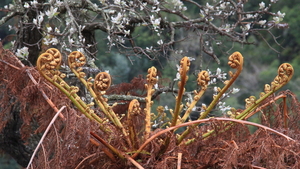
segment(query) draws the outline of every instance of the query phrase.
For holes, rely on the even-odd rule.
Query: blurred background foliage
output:
[[[196,75],[198,71],[209,69],[214,72],[218,67],[226,72],[230,69],[227,65],[227,59],[230,54],[236,51],[242,52],[244,59],[244,70],[236,82],[233,87],[241,89],[239,93],[233,95],[226,100],[227,105],[243,109],[245,98],[253,95],[258,97],[263,88],[265,83],[270,83],[276,75],[278,66],[282,63],[287,62],[292,64],[295,70],[295,74],[293,78],[282,90],[289,89],[299,97],[300,93],[299,85],[300,83],[300,74],[298,69],[300,66],[300,17],[299,13],[300,9],[300,3],[297,3],[293,0],[281,0],[272,6],[272,11],[280,11],[286,14],[283,21],[289,24],[289,28],[280,30],[272,29],[273,36],[266,31],[259,35],[249,34],[248,39],[256,43],[252,45],[244,45],[231,42],[223,42],[215,52],[221,61],[219,65],[210,57],[199,57],[199,39],[192,40],[184,43],[180,47],[184,49],[188,56],[196,59],[192,64],[189,77],[189,81],[186,90],[189,91],[196,89]],[[182,56],[175,53],[170,53],[168,58],[160,58],[159,61],[150,61],[144,57],[140,58],[118,53],[115,48],[108,52],[106,41],[107,34],[97,31],[96,36],[98,44],[98,51],[96,65],[102,70],[108,70],[112,76],[114,84],[125,82],[129,82],[132,78],[141,74],[145,76],[148,68],[154,65],[158,69],[162,85],[168,85],[168,82],[172,82],[176,75],[177,71],[176,65]],[[155,33],[145,31],[141,28],[135,30],[135,36],[143,37],[137,41],[137,46],[145,47],[149,47],[158,42],[153,35]],[[15,31],[9,31],[8,24],[15,24],[12,20],[0,28],[0,37],[5,46],[9,48],[9,43],[14,36]],[[14,161],[5,155],[0,157],[0,169],[18,168]],[[170,94],[162,95],[155,105],[168,105],[171,109],[174,102],[170,97]],[[188,10],[186,11],[191,16],[198,17],[199,13],[193,5],[187,5]],[[263,0],[252,0],[247,3],[249,9],[257,10],[259,3]],[[200,101],[208,104],[212,96],[212,92],[208,92]],[[0,7],[2,8],[9,4],[12,0],[0,0]],[[6,12],[0,12],[0,17],[4,16]],[[251,121],[258,121],[257,117],[253,117]],[[182,32],[177,32],[178,36]],[[275,37],[278,44],[274,40]]]

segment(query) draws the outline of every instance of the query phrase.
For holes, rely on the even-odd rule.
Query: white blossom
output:
[[[43,44],[47,45],[47,46],[51,44],[50,40],[48,38],[44,38],[43,40]]]
[[[129,30],[124,30],[125,36],[126,38],[126,36],[130,35],[130,30],[128,29]]]
[[[219,102],[218,107],[221,112],[224,113],[229,110],[232,108],[229,106],[224,105],[227,103],[223,102]]]
[[[45,13],[48,17],[50,19],[56,15],[57,15],[57,12],[58,8],[53,8],[53,6],[51,6],[49,10],[45,11]]]
[[[258,22],[260,25],[264,25],[266,22],[266,20],[261,20]]]
[[[23,48],[19,49],[16,50],[18,51],[14,54],[18,57],[26,60],[28,59],[29,52],[28,49],[29,48],[24,46]]]
[[[284,18],[285,14],[286,13],[282,13],[279,11],[278,10],[277,14],[279,18]]]
[[[226,7],[226,3],[221,3],[220,5],[220,9],[224,10]]]
[[[233,88],[232,93],[233,94],[235,94],[239,92],[241,90],[238,88]]]
[[[74,44],[75,41],[71,38],[69,36],[69,40],[68,38],[70,44]]]
[[[71,35],[72,34],[75,33],[76,29],[72,26],[69,31]]]
[[[162,45],[163,44],[163,40],[161,38],[157,43],[158,45]]]
[[[248,31],[251,27],[251,23],[247,23],[249,24],[244,25],[244,27],[242,27],[243,32],[244,31]]]
[[[214,10],[214,8],[211,4],[210,6],[209,3],[206,3],[206,7],[210,10]]]
[[[216,93],[218,93],[218,87],[216,86],[214,86],[213,91]]]
[[[85,53],[83,48],[80,48],[76,50],[84,54]]]
[[[44,19],[44,13],[40,12],[40,13],[37,17],[37,19],[33,19],[33,23],[39,27],[37,28],[40,28],[42,23]]]
[[[30,6],[26,1],[24,4],[24,8],[30,8]]]
[[[121,22],[122,18],[122,14],[119,12],[116,17],[112,17],[111,20],[112,18],[112,23],[119,24]]]
[[[8,25],[9,31],[11,31],[13,27],[10,25]]]
[[[121,37],[123,36],[118,36],[118,39],[117,39],[120,43],[124,44],[125,42],[125,40]]]
[[[153,46],[149,47],[151,48],[147,47],[146,48],[146,49],[148,52],[153,49]]]
[[[59,1],[61,0],[56,0],[55,4],[56,6],[60,6],[63,5],[64,2]]]
[[[221,69],[219,68],[217,68],[216,73],[216,75],[220,75],[221,73]]]
[[[187,8],[184,8],[184,5],[181,0],[172,0],[172,4],[174,5],[174,9],[178,8],[180,10],[184,10]]]
[[[180,80],[181,77],[179,72],[177,72],[176,77],[174,80],[175,81]]]
[[[14,8],[14,5],[13,4],[9,4],[8,8],[11,10],[15,9]]]
[[[260,3],[259,4],[259,9],[264,9],[265,8],[265,4],[266,3],[262,2]]]
[[[189,57],[187,58],[191,61],[197,60],[193,57]]]
[[[56,27],[55,26],[55,31],[56,33],[60,33],[60,30]]]
[[[154,89],[158,89],[158,84],[157,83],[154,85]]]
[[[12,42],[11,40],[11,45],[14,46],[15,42],[15,40],[13,40]]]
[[[276,16],[277,17],[273,17],[273,20],[276,22],[274,23],[278,23],[282,20],[280,18]]]
[[[34,0],[29,3],[33,6],[36,6],[38,4],[37,0]]]
[[[166,111],[169,110],[168,106],[166,104],[165,107],[164,107]]]
[[[121,4],[121,1],[119,0],[114,0],[114,4],[119,5]]]
[[[157,0],[153,0],[153,4],[155,5],[159,5],[159,1]]]
[[[251,14],[246,14],[246,18],[249,19],[253,18],[255,17]]]
[[[52,45],[57,45],[58,44],[58,40],[55,36],[54,39],[53,37],[51,41]]]
[[[48,26],[50,27],[47,27],[47,32],[52,32],[52,27]]]
[[[156,13],[160,11],[160,8],[155,6],[153,6],[151,12],[152,12]]]

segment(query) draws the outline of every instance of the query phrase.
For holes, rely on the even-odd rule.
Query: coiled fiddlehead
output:
[[[259,99],[253,101],[252,99],[251,103],[252,102],[250,105],[246,103],[246,109],[235,118],[238,119],[243,119],[252,115],[248,115],[261,104],[263,100],[264,100],[269,96],[280,89],[282,87],[290,81],[294,73],[294,69],[293,69],[292,65],[291,65],[287,63],[284,63],[280,65],[278,69],[278,74],[271,83],[271,84],[272,85],[266,84],[264,88],[264,92],[261,92],[260,97]],[[250,99],[246,101],[246,102],[250,102]]]
[[[54,48],[50,48],[44,53],[40,55],[37,61],[37,68],[38,70],[47,80],[52,81],[56,80],[55,77],[60,75],[60,72],[55,69],[58,69],[60,66],[62,58],[61,54],[58,50]]]
[[[194,98],[192,102],[188,107],[188,108],[184,114],[184,116],[182,118],[182,122],[185,122],[188,117],[190,114],[192,110],[195,106],[196,104],[202,96],[206,90],[208,86],[208,82],[210,81],[210,76],[208,72],[206,71],[200,71],[202,72],[198,73],[197,83],[200,87],[201,85],[201,89],[198,93],[195,89],[194,94],[195,94]]]
[[[219,100],[223,95],[229,88],[237,78],[241,72],[243,68],[243,57],[241,53],[239,52],[234,52],[233,54],[229,56],[228,61],[229,59],[228,64],[232,69],[236,69],[236,72],[234,73],[233,74],[230,70],[229,75],[230,73],[231,78],[229,81],[225,81],[225,85],[214,99],[207,108],[205,112],[204,111],[198,119],[200,119],[198,120],[205,118],[208,114],[219,101]]]
[[[145,132],[144,137],[146,140],[149,136],[151,129],[151,107],[153,103],[151,100],[152,95],[154,91],[153,87],[154,87],[155,84],[157,84],[157,69],[154,67],[152,67],[148,69],[147,80],[147,84],[145,84],[145,88],[147,89],[147,95],[145,99],[146,101],[146,106],[144,110],[146,116],[145,119]]]
[[[219,100],[222,96],[229,88],[237,78],[241,72],[243,68],[243,56],[238,52],[234,52],[233,54],[229,56],[228,61],[229,59],[228,64],[232,69],[236,69],[236,71],[235,73],[229,72],[231,78],[229,81],[225,81],[225,85],[220,91],[217,96],[215,96],[213,100],[203,113],[201,113],[199,118],[198,119],[198,120],[206,118],[206,117],[211,111],[219,101]],[[186,129],[178,138],[177,140],[177,144],[180,144],[183,140],[183,139],[187,137],[187,136],[191,131],[192,128],[198,125],[196,124],[194,124]],[[205,84],[203,81],[202,84],[204,83]]]
[[[127,124],[129,133],[129,137],[131,141],[133,148],[137,149],[139,145],[138,144],[137,134],[136,134],[134,126],[135,126],[133,120],[133,116],[136,116],[141,113],[141,110],[139,101],[137,99],[133,99],[130,103],[128,108],[127,117]]]
[[[62,57],[60,52],[56,49],[54,48],[50,48],[44,53],[40,55],[37,61],[37,68],[42,75],[51,83],[54,85],[64,93],[73,103],[77,108],[89,118],[91,119],[95,119],[99,124],[103,124],[104,122],[101,118],[97,117],[93,117],[93,110],[89,109],[89,106],[81,100],[77,93],[79,91],[78,87],[74,86],[70,86],[61,78],[65,78],[65,74],[62,74],[58,69],[62,61]],[[104,126],[100,126],[101,130],[106,131],[103,127]]]
[[[96,94],[95,100],[97,100],[97,102],[103,111],[106,115],[122,132],[126,139],[129,146],[132,147],[132,144],[129,137],[128,138],[128,133],[123,125],[120,120],[120,119],[115,113],[112,109],[111,106],[108,105],[107,100],[107,99],[102,96],[109,87],[110,87],[111,83],[111,79],[110,75],[106,72],[101,72],[96,75],[93,87]]]
[[[102,96],[105,92],[110,86],[111,82],[111,78],[109,74],[105,72],[101,72],[96,75],[94,85],[91,82],[92,78],[89,78],[87,82],[85,79],[86,73],[82,72],[82,68],[86,63],[86,58],[83,53],[82,53],[78,51],[73,51],[75,52],[70,53],[68,57],[68,62],[69,66],[72,71],[77,77],[85,86],[88,90],[93,98],[94,98],[96,103],[104,113],[108,119],[118,127],[126,137],[128,135],[120,120],[109,105],[107,104],[107,100]],[[94,118],[98,118],[99,117],[95,114],[91,114]],[[129,139],[127,139],[127,141],[129,145],[131,144]]]
[[[111,83],[111,79],[110,75],[106,72],[101,72],[97,74],[95,78],[94,86],[94,90],[97,91],[105,91],[110,87]]]

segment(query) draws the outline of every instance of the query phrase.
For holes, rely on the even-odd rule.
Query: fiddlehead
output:
[[[129,146],[132,147],[132,146],[129,136],[128,138],[128,134],[120,120],[120,119],[115,113],[112,109],[107,103],[107,99],[102,96],[105,92],[110,86],[112,81],[110,75],[106,72],[101,72],[97,74],[95,78],[93,87],[94,89],[94,91],[92,89],[89,89],[94,93],[95,90],[95,92],[96,96],[94,97],[96,101],[96,102],[109,119],[121,130],[125,137]]]
[[[139,101],[135,99],[133,99],[130,103],[128,108],[127,117],[127,124],[129,133],[129,137],[131,141],[133,148],[138,148],[138,141],[136,133],[134,127],[133,117],[138,115],[139,113],[140,115],[141,110]]]
[[[286,84],[287,84],[292,77],[294,73],[294,69],[291,65],[287,63],[284,63],[278,67],[278,74],[271,83],[271,85],[267,84],[266,84],[264,88],[264,92],[261,92],[259,100],[258,98],[257,100],[255,96],[250,96],[249,98],[245,99],[246,105],[245,103],[245,108],[242,112],[238,113],[233,117],[236,119],[240,119],[240,120],[251,117],[253,115],[259,111],[255,110],[260,106],[263,101],[272,94],[277,91]],[[205,138],[211,135],[214,131],[213,130],[211,131],[206,133],[201,137]],[[225,131],[230,128],[234,124],[230,123],[226,125],[225,130]]]
[[[144,110],[145,112],[146,117],[145,118],[145,138],[146,140],[149,136],[151,129],[151,107],[153,103],[151,100],[152,95],[154,91],[153,87],[157,82],[157,69],[154,67],[152,67],[148,69],[147,80],[147,84],[145,84],[145,87],[147,91],[147,95],[145,101],[146,99],[146,106]]]
[[[182,118],[182,122],[185,122],[188,117],[190,114],[192,110],[195,106],[196,104],[202,96],[206,90],[208,86],[208,82],[210,81],[210,77],[208,72],[206,71],[200,71],[202,72],[198,73],[197,83],[200,87],[201,85],[201,89],[198,93],[195,89],[194,93],[195,95],[193,100],[191,104],[188,105],[188,108],[184,114],[184,116]]]
[[[217,96],[215,96],[213,100],[207,108],[205,112],[204,111],[198,119],[202,119],[206,117],[208,114],[219,101],[219,100],[223,95],[229,88],[237,78],[241,72],[243,68],[243,57],[240,52],[234,52],[233,54],[229,56],[228,61],[229,59],[228,64],[232,69],[236,69],[236,71],[237,72],[233,73],[230,71],[229,73],[231,77],[232,78],[228,81],[225,81],[225,85],[220,91]]]
[[[90,119],[95,119],[100,125],[104,122],[101,118],[97,117],[98,118],[92,117],[93,111],[85,104],[76,93],[79,91],[79,88],[75,86],[70,86],[61,78],[65,78],[65,74],[62,74],[58,69],[61,63],[62,59],[61,53],[56,49],[52,48],[50,49],[49,49],[44,53],[40,55],[37,61],[37,68],[42,75],[51,83],[54,85],[64,93],[73,103],[76,107]],[[101,126],[100,128],[104,131],[105,131]]]
[[[94,85],[94,91],[92,88],[93,84],[91,82],[92,78],[89,78],[86,82],[85,76],[86,76],[84,72],[82,72],[82,65],[83,67],[86,63],[86,58],[84,54],[78,51],[74,51],[70,53],[68,57],[68,63],[71,70],[82,83],[87,88],[91,95],[95,100],[96,103],[104,113],[107,117],[110,120],[114,122],[115,121],[112,116],[108,109],[105,101],[107,101],[101,96],[101,92],[94,92],[99,90],[97,86],[95,89],[95,85],[99,85],[100,82],[101,84],[101,79],[99,82],[99,78],[101,78],[103,73],[99,73],[96,77]],[[97,118],[95,113],[92,115],[96,118]],[[105,76],[110,78],[109,74],[108,74]],[[100,93],[99,94],[99,95],[96,94]],[[110,81],[111,83],[111,78]]]
[[[229,59],[228,64],[231,68],[236,69],[237,69],[235,73],[229,72],[231,78],[229,81],[225,81],[224,83],[225,85],[220,91],[214,98],[213,100],[207,108],[204,109],[206,110],[202,113],[201,113],[199,118],[198,119],[198,120],[206,118],[207,116],[219,101],[219,100],[223,95],[229,88],[237,78],[241,72],[243,68],[243,56],[238,52],[234,52],[233,54],[229,56],[228,61]],[[187,137],[187,136],[191,131],[192,128],[198,125],[196,124],[194,124],[186,129],[178,138],[177,140],[177,144],[180,144],[183,140],[183,139]]]
[[[182,109],[182,105],[181,102],[183,94],[185,91],[185,85],[188,79],[187,73],[189,69],[190,63],[190,61],[188,57],[185,57],[181,59],[180,63],[180,67],[179,71],[180,77],[181,78],[178,84],[179,89],[178,94],[176,98],[176,103],[174,113],[172,119],[171,126],[175,126],[177,124],[177,120],[179,115],[180,110]]]
[[[248,101],[247,99],[246,101],[246,109],[235,118],[238,119],[244,119],[245,117],[249,117],[254,114],[250,113],[259,106],[263,100],[264,100],[269,96],[280,89],[282,87],[289,82],[292,77],[294,73],[294,69],[293,69],[292,65],[291,65],[287,63],[284,63],[280,65],[278,69],[278,74],[271,83],[271,85],[267,84],[266,84],[264,88],[264,92],[261,92],[260,97],[259,99],[253,101],[253,100],[254,99],[250,100],[251,96]],[[250,101],[253,103],[249,105],[249,103],[247,106],[247,102],[251,102]]]
[[[97,74],[95,78],[94,87],[94,89],[97,93],[97,91],[99,92],[103,92],[105,91],[110,87],[111,83],[111,79],[110,75],[106,72],[101,72]]]
[[[48,81],[53,82],[57,80],[55,76],[59,76],[61,73],[55,69],[58,69],[60,66],[62,59],[61,53],[56,49],[54,48],[50,48],[44,53],[40,55],[37,61],[37,68],[41,75],[42,74]]]

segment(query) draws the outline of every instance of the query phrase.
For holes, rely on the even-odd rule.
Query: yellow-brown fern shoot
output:
[[[157,84],[157,69],[154,67],[152,67],[148,69],[147,80],[147,84],[145,84],[145,88],[147,89],[147,95],[145,99],[146,101],[146,106],[144,110],[146,116],[145,119],[145,132],[144,137],[146,140],[149,136],[151,129],[151,107],[153,103],[151,100],[152,95],[154,91],[153,87],[154,87],[155,84]]]
[[[291,65],[287,63],[284,63],[280,65],[278,69],[278,74],[271,83],[271,85],[267,84],[265,85],[264,90],[265,91],[260,94],[260,98],[256,100],[254,99],[251,100],[251,96],[248,101],[247,99],[246,102],[246,109],[237,116],[236,115],[236,119],[243,119],[248,116],[249,112],[250,113],[259,106],[261,102],[267,98],[269,96],[280,89],[282,87],[289,82],[292,77],[294,73],[294,69],[293,69],[292,65]],[[247,102],[254,102],[250,105],[247,105]],[[254,97],[253,95],[252,98]]]
[[[79,90],[78,87],[73,86],[69,86],[63,79],[66,75],[61,73],[58,69],[61,63],[62,58],[61,54],[58,50],[54,48],[50,48],[44,53],[40,55],[37,61],[37,69],[39,70],[40,74],[44,76],[46,80],[47,80],[54,85],[64,93],[73,103],[76,107],[90,119],[95,120],[100,124],[100,128],[104,131],[106,131],[102,125],[105,122],[99,117],[94,117],[90,114],[94,114],[93,110],[91,110],[87,104],[83,102],[77,94],[78,90]]]
[[[177,98],[176,96],[176,101],[174,113],[172,119],[171,126],[175,126],[177,123],[178,118],[180,110],[182,109],[182,105],[181,103],[182,97],[185,91],[185,85],[188,79],[187,73],[189,69],[190,63],[190,61],[188,57],[185,57],[181,59],[180,64],[180,68],[179,72],[180,76],[180,81],[178,83],[178,89],[179,87]]]
[[[250,96],[249,98],[245,99],[246,105],[245,103],[245,108],[242,112],[235,116],[235,119],[244,120],[242,119],[248,118],[254,114],[258,112],[259,111],[255,111],[265,99],[275,92],[279,90],[282,87],[289,82],[292,77],[294,73],[294,69],[293,69],[292,65],[291,65],[287,63],[284,63],[279,66],[278,70],[278,74],[275,78],[271,83],[271,85],[266,84],[264,88],[264,92],[260,93],[260,98],[258,99],[257,100],[255,96]],[[206,133],[201,137],[205,138],[209,136],[213,133],[214,133],[214,130],[211,131]],[[225,130],[229,129],[229,128],[234,124],[230,123],[226,126]]]
[[[137,149],[139,145],[138,146],[138,141],[134,126],[133,117],[138,115],[139,113],[140,115],[141,110],[139,101],[137,99],[133,99],[130,103],[128,108],[127,117],[127,124],[129,133],[129,137],[131,141],[133,148]]]
[[[233,54],[229,56],[228,61],[229,59],[228,64],[231,68],[236,69],[237,69],[235,73],[230,72],[231,79],[230,80],[225,82],[225,86],[219,91],[218,95],[215,96],[213,100],[203,113],[201,113],[199,118],[198,119],[198,120],[206,118],[207,116],[219,101],[219,100],[223,95],[229,88],[237,78],[241,72],[243,68],[243,57],[240,52],[234,52]],[[187,136],[191,131],[192,128],[198,125],[196,124],[189,126],[177,139],[177,144],[180,144],[183,140],[183,139],[187,137]]]
[[[211,111],[219,101],[219,100],[223,95],[229,88],[234,82],[237,78],[241,72],[243,68],[243,57],[241,53],[239,52],[234,52],[233,54],[229,56],[228,61],[229,59],[228,64],[232,69],[236,69],[236,72],[234,73],[230,72],[231,79],[229,81],[225,81],[225,85],[220,91],[217,96],[215,96],[213,100],[210,104],[205,111],[206,112],[201,113],[200,117],[198,118],[199,120],[202,119],[206,118],[206,117]]]
[[[195,106],[196,104],[202,96],[206,90],[208,86],[208,82],[210,81],[210,77],[208,72],[206,71],[200,71],[202,72],[198,73],[197,83],[200,87],[201,85],[201,89],[198,93],[195,89],[194,94],[195,94],[194,98],[192,102],[188,107],[188,108],[184,114],[184,116],[182,118],[182,122],[185,122],[186,120],[189,116],[192,110]]]

